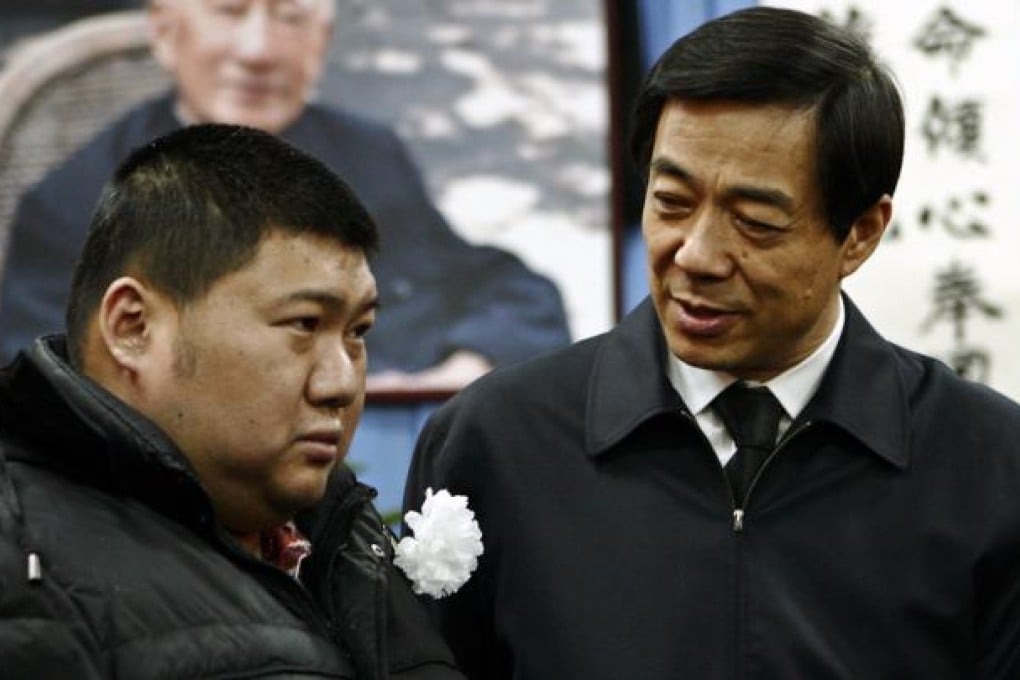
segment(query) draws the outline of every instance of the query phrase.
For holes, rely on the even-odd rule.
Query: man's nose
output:
[[[271,59],[273,53],[274,23],[269,11],[265,5],[256,2],[245,14],[238,25],[235,37],[235,52],[242,59],[253,62],[263,62]]]
[[[359,396],[364,387],[363,373],[360,369],[359,363],[351,354],[345,346],[338,348],[332,346],[323,349],[316,361],[309,378],[307,388],[309,401],[317,405],[329,408],[340,408],[353,403]]]
[[[676,247],[673,258],[674,264],[689,275],[724,278],[732,272],[733,262],[729,252],[730,236],[727,231],[724,215],[712,209],[702,209],[689,221]]]

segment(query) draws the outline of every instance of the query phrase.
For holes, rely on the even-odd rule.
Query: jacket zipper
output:
[[[813,422],[807,421],[786,433],[756,472],[749,485],[744,497],[744,507],[738,507],[736,499],[726,473],[725,468],[715,455],[721,475],[721,479],[729,497],[732,510],[732,529],[735,534],[741,534],[744,529],[745,508],[750,498],[752,492],[766,466],[785,448],[789,441],[809,427]],[[734,657],[736,677],[743,677],[743,659],[740,651],[743,646],[741,642],[743,622],[739,612],[740,605],[738,604],[736,640],[736,648],[737,652]],[[714,452],[708,439],[701,430],[692,414],[684,408],[681,413],[693,423],[710,450]],[[735,594],[737,602],[742,600],[741,586],[737,583]],[[737,542],[734,546],[739,553],[741,542]],[[741,561],[738,554],[737,561]]]
[[[737,507],[737,503],[724,468],[714,451],[711,443],[698,424],[696,418],[687,409],[681,409],[681,415],[690,421],[716,459],[717,465],[720,472],[724,487],[730,500],[730,506],[732,510],[734,522],[734,527],[739,521],[741,529],[743,525],[743,510]]]
[[[741,534],[744,530],[745,508],[749,501],[752,492],[767,465],[781,452],[792,439],[812,425],[812,421],[807,421],[793,429],[788,431],[758,469],[752,479],[744,496],[743,507],[738,507],[736,499],[723,466],[715,455],[723,482],[729,497],[732,510],[732,529],[735,534]],[[737,677],[742,677],[744,673],[742,655],[741,650],[743,646],[741,642],[743,634],[741,630],[744,625],[738,604],[736,639],[736,652],[734,656],[734,671]],[[681,413],[693,423],[707,445],[714,452],[708,439],[701,430],[692,414],[684,408]],[[735,595],[737,603],[742,600],[741,586],[737,583]],[[740,540],[735,543],[736,551],[740,551]],[[738,554],[737,561],[741,561]]]
[[[763,462],[753,476],[744,496],[743,507],[736,507],[735,499],[733,499],[733,532],[742,534],[744,526],[745,509],[749,502],[752,493],[758,482],[764,470],[771,462],[786,446],[792,439],[812,425],[812,421],[805,421],[794,430],[788,431],[773,450]],[[730,496],[732,500],[733,495],[731,490]]]
[[[735,534],[741,534],[744,530],[745,509],[758,482],[764,470],[792,439],[809,427],[812,423],[807,421],[786,433],[763,462],[754,475],[744,495],[743,507],[738,508],[723,467],[723,477],[730,494],[733,510],[732,521],[732,529]],[[734,658],[736,677],[743,677],[745,673],[744,645],[742,641],[746,632],[747,623],[741,613],[743,605],[739,603],[745,599],[745,585],[742,578],[738,580],[736,596],[738,603],[738,609],[736,617],[737,635],[737,652]],[[742,558],[739,554],[743,541],[736,540],[737,561],[742,563]]]
[[[6,510],[10,515],[13,523],[17,543],[26,559],[26,567],[25,576],[28,583],[37,584],[43,580],[42,563],[40,554],[32,548],[27,539],[27,534],[19,495],[7,470],[7,459],[4,454],[3,445],[0,443],[0,502],[7,506]]]

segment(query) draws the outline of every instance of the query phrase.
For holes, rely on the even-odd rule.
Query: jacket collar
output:
[[[651,299],[647,298],[606,335],[595,358],[589,385],[586,419],[586,450],[591,456],[603,453],[623,439],[645,422],[659,414],[671,411],[688,410],[669,382],[665,366],[667,349]]]
[[[907,466],[909,446],[909,407],[907,395],[920,378],[919,367],[911,373],[910,365],[900,359],[895,348],[878,335],[845,294],[846,322],[838,347],[817,391],[791,429],[801,422],[827,423],[842,429],[857,439],[876,455],[901,468]],[[689,412],[668,381],[666,371],[667,349],[651,299],[647,299],[606,335],[594,362],[590,380],[586,419],[586,451],[593,456],[604,453],[654,416],[671,411]]]
[[[93,485],[139,499],[160,512],[190,523],[212,525],[212,506],[186,458],[160,428],[100,386],[71,367],[66,358],[66,344],[63,336],[48,336],[39,339],[7,368],[3,387],[4,430],[30,443],[29,450],[21,454],[62,470]]]
[[[816,393],[800,416],[797,422],[829,423],[846,431],[878,456],[900,468],[905,468],[909,462],[911,413],[908,396],[914,391],[922,378],[920,364],[902,360],[902,352],[879,335],[844,293],[847,315],[846,325],[840,343]]]

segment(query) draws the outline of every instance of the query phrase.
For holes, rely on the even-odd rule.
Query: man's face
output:
[[[727,372],[740,378],[768,380],[808,356],[827,336],[837,319],[839,282],[862,262],[854,230],[844,244],[837,243],[824,218],[815,176],[815,122],[810,112],[779,106],[718,102],[670,102],[663,108],[654,143],[643,214],[643,231],[647,247],[651,295],[670,350],[683,361],[698,367]]]
[[[156,56],[174,78],[178,89],[180,111],[189,123],[209,122],[243,124],[277,134],[299,116],[321,73],[331,31],[330,0],[154,0],[152,12],[152,39]]]
[[[374,279],[362,252],[321,237],[274,232],[264,240],[253,262],[217,281],[207,295],[179,310],[170,304],[153,329],[154,356],[143,379],[146,397],[140,408],[172,437],[194,466],[224,525],[237,532],[251,531],[284,521],[322,499],[329,473],[345,455],[363,408],[366,356],[364,335],[373,323],[377,299]]]

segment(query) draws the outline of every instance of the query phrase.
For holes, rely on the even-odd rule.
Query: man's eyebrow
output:
[[[796,205],[793,198],[781,190],[743,185],[739,185],[729,189],[726,193],[731,199],[746,200],[773,206],[789,214],[794,214]]]
[[[691,173],[670,159],[659,156],[653,159],[649,165],[650,171],[670,176],[682,181],[689,183],[694,183],[694,178]]]
[[[738,185],[727,189],[725,196],[731,200],[746,200],[773,206],[789,214],[794,214],[796,205],[793,198],[786,193],[778,189],[760,187],[748,185]],[[696,186],[698,183],[693,174],[672,160],[662,157],[657,157],[650,164],[650,169],[655,172],[669,176],[679,181]]]
[[[280,306],[293,303],[304,302],[313,302],[329,308],[343,309],[350,306],[351,300],[330,292],[314,289],[302,289],[287,294],[276,300],[275,305]],[[363,301],[357,301],[357,308],[367,311],[380,308],[380,303],[378,295],[373,295]]]

